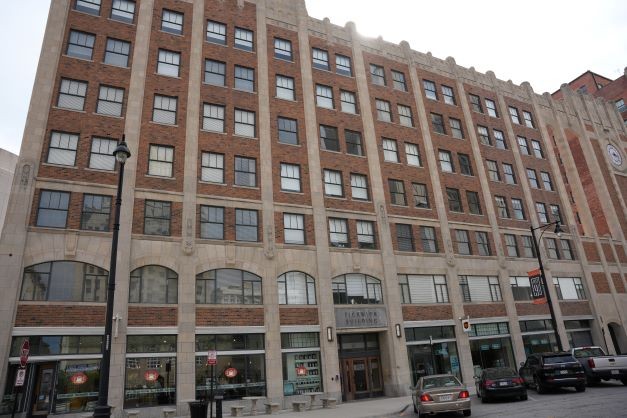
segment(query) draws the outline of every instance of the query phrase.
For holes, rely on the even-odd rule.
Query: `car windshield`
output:
[[[560,355],[558,356],[544,357],[544,364],[551,364],[568,363],[572,363],[577,361],[570,355]]]
[[[517,377],[517,373],[513,370],[508,368],[499,368],[497,369],[490,369],[485,371],[485,377],[489,379],[495,379],[506,378]]]
[[[603,356],[605,355],[602,350],[598,347],[590,347],[586,348],[576,349],[574,352],[575,357],[578,358],[586,357]]]
[[[426,389],[436,388],[443,387],[448,387],[461,385],[458,379],[454,376],[441,376],[437,377],[423,378],[423,388]]]

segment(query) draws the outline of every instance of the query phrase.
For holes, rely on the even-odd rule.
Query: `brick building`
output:
[[[17,160],[17,155],[3,149],[0,149],[0,234],[3,226],[13,178],[14,173]]]
[[[564,101],[535,93],[527,82],[519,86],[410,48],[360,36],[351,22],[342,27],[308,17],[303,0],[54,0],[52,4],[0,249],[1,286],[0,377],[5,393],[2,413],[7,413],[22,340],[28,336],[32,350],[24,391],[18,395],[20,412],[66,414],[92,409],[96,398],[112,225],[111,208],[118,174],[111,152],[124,134],[133,155],[125,165],[118,261],[110,397],[118,417],[124,408],[141,408],[142,417],[163,405],[176,405],[183,414],[188,400],[204,394],[210,381],[205,363],[207,349],[219,351],[215,381],[229,400],[257,394],[283,402],[311,391],[323,391],[348,401],[362,397],[404,395],[420,375],[451,371],[471,386],[477,369],[501,365],[515,367],[530,352],[553,350],[555,343],[547,306],[531,304],[527,272],[537,267],[530,229],[560,219],[566,232],[560,238],[548,229],[540,243],[557,317],[557,331],[566,345],[598,344],[613,352],[627,350],[626,240],[627,134],[614,105],[563,89]],[[462,332],[460,319],[470,317],[472,332]]]

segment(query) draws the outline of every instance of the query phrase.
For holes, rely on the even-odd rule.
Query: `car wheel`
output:
[[[534,385],[536,390],[538,394],[542,394],[546,393],[546,388],[541,383],[538,379],[538,378],[534,376]]]
[[[488,398],[484,397],[481,397],[481,402],[483,403],[487,403],[489,402]]]
[[[463,410],[463,415],[466,417],[471,416],[471,410],[469,409],[465,410]]]
[[[528,400],[528,396],[525,392],[525,394],[520,396],[520,400],[523,401],[524,401]]]
[[[583,385],[579,385],[575,387],[576,391],[579,392],[584,392],[586,390],[586,386],[582,384]]]

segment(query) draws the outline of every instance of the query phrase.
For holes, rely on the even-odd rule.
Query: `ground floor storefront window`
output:
[[[526,355],[545,352],[553,352],[558,350],[557,344],[552,324],[550,319],[543,320],[537,320],[519,321],[520,325],[525,353]]]
[[[564,323],[566,330],[568,338],[569,346],[572,347],[591,346],[594,345],[591,330],[591,320],[565,320]]]
[[[473,324],[469,334],[472,359],[473,361],[474,375],[479,376],[484,368],[498,367],[507,367],[516,368],[513,353],[511,339],[509,333],[509,327],[507,322],[495,323]]]
[[[412,374],[412,382],[415,385],[420,377],[428,375],[447,373],[454,374],[461,379],[461,372],[453,325],[436,327],[406,328],[405,333],[407,344],[409,362]]]
[[[287,396],[322,391],[322,370],[320,358],[320,353],[319,334],[315,332],[304,332],[300,333],[281,333],[284,396]]]
[[[93,411],[97,403],[100,372],[100,360],[68,360],[59,362],[58,367],[56,386],[55,402],[54,413],[69,413],[83,411]]]

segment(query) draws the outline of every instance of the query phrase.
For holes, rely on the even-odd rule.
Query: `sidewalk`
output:
[[[339,404],[335,409],[322,409],[321,406],[315,405],[313,410],[309,410],[299,413],[288,410],[284,410],[279,413],[280,418],[334,418],[338,417],[345,418],[383,418],[405,416],[410,416],[414,413],[411,405],[412,399],[410,395],[405,397],[387,397],[370,400],[357,401]],[[259,416],[268,416],[263,414]]]

